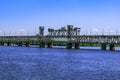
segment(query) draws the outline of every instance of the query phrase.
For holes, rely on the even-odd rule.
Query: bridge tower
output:
[[[40,48],[45,47],[44,34],[44,26],[40,26],[39,29],[39,40],[40,38],[39,43],[39,47],[42,47]]]
[[[67,25],[68,32],[67,33],[67,41],[66,48],[68,49],[72,49],[72,35],[73,25]]]
[[[80,44],[78,36],[80,35],[80,28],[75,27],[74,29],[73,26],[74,25],[68,25],[67,28],[67,41],[66,48],[68,49],[72,49],[72,46],[74,42],[75,48],[75,49],[79,49],[80,48]],[[73,35],[75,38],[75,40],[73,40]]]
[[[47,38],[47,46],[48,48],[52,48],[52,40],[50,39],[53,34],[54,30],[55,29],[48,28],[49,36]]]
[[[75,47],[75,49],[80,49],[80,41],[78,36],[80,36],[80,28],[76,28],[78,27],[74,28],[74,34],[75,32],[74,36],[76,36]]]

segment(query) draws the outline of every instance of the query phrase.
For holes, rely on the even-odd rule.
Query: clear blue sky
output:
[[[91,31],[91,34],[101,34],[103,30],[104,34],[108,34],[109,30],[111,33],[111,34],[115,34],[117,30],[120,35],[120,0],[0,0],[0,35],[2,35],[4,31],[6,35],[21,34],[27,34],[29,31],[29,34],[33,34],[38,33],[38,27],[41,25],[45,26],[45,32],[47,32],[47,28],[53,28],[57,29],[61,27],[62,26],[66,26],[67,24],[71,24],[81,28],[81,34],[90,34]]]

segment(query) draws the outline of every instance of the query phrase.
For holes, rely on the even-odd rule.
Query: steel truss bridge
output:
[[[50,28],[48,28],[48,35],[44,35],[44,26],[40,26],[39,29],[39,34],[38,34],[34,36],[0,36],[0,44],[1,46],[5,44],[5,43],[9,44],[7,45],[10,46],[15,43],[16,44],[18,44],[18,46],[22,46],[23,45],[23,41],[24,42],[26,46],[31,46],[29,45],[33,42],[38,44],[39,45],[41,46],[39,47],[44,47],[46,44],[47,42],[48,47],[52,47],[52,44],[54,41],[60,43],[58,42],[62,42],[61,41],[66,43],[66,48],[71,49],[74,43],[76,49],[79,49],[80,47],[80,43],[90,43],[101,44],[101,48],[102,50],[106,50],[106,45],[109,44],[110,46],[110,50],[115,50],[115,45],[120,44],[120,35],[80,35],[80,28],[76,27],[73,27],[73,25],[67,25],[67,27],[60,27],[62,28],[57,30]]]

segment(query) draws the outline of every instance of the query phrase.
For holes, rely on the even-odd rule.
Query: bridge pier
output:
[[[30,47],[30,42],[26,42],[25,46],[26,44],[26,47]]]
[[[8,46],[12,46],[12,42],[8,42],[7,45]]]
[[[102,43],[101,46],[101,50],[106,50],[106,43]]]
[[[68,42],[66,45],[67,50],[68,49],[72,49],[72,42]]]
[[[48,48],[52,48],[52,42],[48,42],[47,45]]]
[[[4,46],[4,42],[0,42],[0,46]]]
[[[110,51],[115,51],[115,44],[111,43],[110,46]]]
[[[22,47],[22,42],[18,42],[18,46]]]
[[[75,44],[75,49],[80,49],[80,44],[81,43],[77,42]]]
[[[45,46],[45,42],[43,41],[42,40],[39,44],[40,49],[41,48],[44,48]]]

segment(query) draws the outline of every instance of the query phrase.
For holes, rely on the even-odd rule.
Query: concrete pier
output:
[[[52,42],[48,42],[47,45],[48,48],[52,48]]]
[[[25,46],[26,44],[26,47],[30,47],[30,42],[26,42]]]
[[[110,46],[110,51],[115,51],[115,44],[111,43]]]
[[[106,45],[107,44],[103,43],[101,45],[101,50],[106,50]]]
[[[40,49],[41,48],[44,48],[45,46],[45,42],[43,41],[42,40],[39,44]]]
[[[72,49],[72,42],[68,42],[66,45],[67,50],[68,49]]]
[[[4,42],[0,42],[0,46],[4,46]]]
[[[80,44],[81,43],[77,42],[75,44],[75,49],[80,49]]]
[[[12,46],[12,42],[8,42],[7,45],[8,46]]]
[[[23,43],[22,45],[22,42],[18,42],[18,46],[22,47]]]

